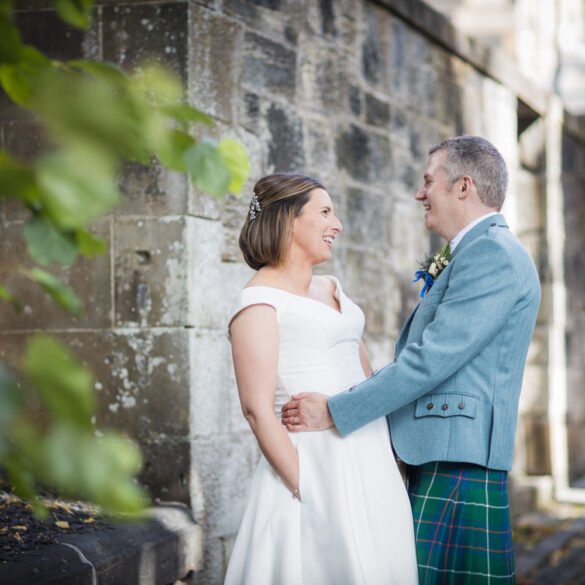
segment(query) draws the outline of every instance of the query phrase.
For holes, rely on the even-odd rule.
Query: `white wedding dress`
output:
[[[247,505],[231,555],[225,581],[227,585],[415,585],[418,581],[411,509],[406,490],[392,453],[386,420],[381,418],[342,438],[334,428],[323,432],[289,433],[299,455],[300,488],[301,502],[296,500],[263,456],[260,461],[251,485]],[[280,409],[293,393],[313,391],[334,395],[365,379],[359,357],[359,345],[364,325],[364,317],[360,308],[344,295],[338,281],[330,276],[336,285],[340,312],[318,301],[270,287],[256,286],[244,288],[233,316],[246,307],[259,303],[275,307],[279,328],[280,346],[275,404],[276,416],[280,418]]]

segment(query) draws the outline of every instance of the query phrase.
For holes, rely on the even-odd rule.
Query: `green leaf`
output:
[[[73,291],[53,275],[43,270],[36,268],[27,271],[23,271],[23,274],[33,281],[38,283],[53,299],[57,304],[70,313],[78,317],[81,316],[83,306],[81,301]]]
[[[53,223],[45,217],[41,216],[33,216],[26,224],[24,230],[24,235],[28,250],[33,260],[38,263],[44,265],[55,262],[65,265],[70,265],[75,259],[78,253],[78,247],[75,239],[71,233],[67,233],[57,229]]]
[[[68,62],[68,65],[81,70],[97,78],[99,78],[121,85],[129,83],[129,76],[114,64],[100,61],[82,60],[73,60]]]
[[[107,433],[102,437],[98,438],[67,425],[56,425],[49,433],[42,447],[43,459],[40,471],[45,482],[59,487],[61,491],[73,496],[82,497],[100,505],[107,511],[117,513],[132,513],[142,511],[146,502],[143,491],[134,483],[133,477],[139,471],[141,464],[141,455],[136,445],[127,439],[113,433]]]
[[[24,402],[22,392],[20,392],[14,379],[0,366],[0,438],[6,430],[10,431],[10,427],[12,423],[21,412]]]
[[[161,109],[164,113],[172,117],[176,120],[182,123],[200,123],[209,126],[214,126],[215,124],[214,120],[210,117],[202,112],[186,104],[173,104],[162,107]]]
[[[141,68],[133,75],[131,84],[132,88],[139,92],[148,99],[152,105],[161,106],[168,106],[179,103],[184,98],[184,92],[182,83],[179,77],[169,70],[155,64],[150,64]]]
[[[19,61],[21,53],[21,42],[18,30],[11,20],[10,15],[0,9],[0,63],[16,63]]]
[[[186,152],[195,144],[195,140],[188,134],[179,130],[172,129],[167,132],[166,140],[162,141],[157,150],[158,157],[163,164],[173,170],[181,172],[187,172],[187,165],[185,157]]]
[[[45,83],[45,79],[51,70],[51,62],[41,53],[32,47],[24,44],[20,52],[20,62],[13,64],[8,64],[0,65],[0,81],[5,91],[12,100],[19,105],[25,108],[32,108],[38,101],[39,87]]]
[[[188,150],[185,155],[188,171],[192,178],[193,182],[197,188],[216,197],[219,197],[226,194],[231,180],[231,174],[222,155],[215,144],[205,141],[195,145]]]
[[[13,0],[0,0],[0,13],[1,13],[7,16],[11,15],[13,10]]]
[[[82,29],[86,29],[90,26],[91,20],[91,12],[93,5],[93,0],[54,0],[56,10],[61,19],[75,27]]]
[[[76,233],[78,249],[79,253],[87,257],[91,257],[105,253],[107,248],[106,243],[104,240],[95,237],[90,232],[84,229],[80,229]]]
[[[95,397],[93,391],[93,378],[91,373],[77,361],[64,345],[45,335],[35,335],[29,343],[26,349],[24,361],[24,372],[27,377],[34,385],[43,403],[55,420],[71,424],[80,429],[92,429],[91,420],[95,407]]]
[[[34,173],[32,169],[17,162],[4,151],[0,151],[0,198],[5,197],[18,197],[24,199],[30,199],[31,194],[36,188],[36,183]]]
[[[62,152],[46,155],[39,160],[38,165],[39,184],[42,190],[44,204],[48,214],[55,223],[66,229],[82,228],[90,221],[108,212],[118,202],[119,196],[115,174],[111,162],[101,157],[99,152],[85,152],[80,148],[74,152]]]
[[[240,142],[232,139],[223,139],[220,143],[218,148],[231,174],[231,178],[228,189],[231,193],[239,193],[247,180],[250,172],[250,163],[246,151]]]
[[[105,155],[148,163],[156,146],[158,138],[166,132],[166,119],[156,110],[151,107],[143,94],[132,87],[130,78],[113,80],[108,76],[93,76],[74,70],[62,70],[51,76],[39,90],[40,102],[38,110],[54,141],[69,148],[73,152],[90,150],[93,157],[97,153],[102,160]],[[93,168],[88,156],[86,172]]]

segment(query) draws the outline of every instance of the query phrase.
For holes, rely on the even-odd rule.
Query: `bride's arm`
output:
[[[362,339],[360,340],[359,353],[360,360],[362,368],[367,379],[373,372],[373,369],[369,360],[365,346]]]
[[[297,452],[280,420],[276,418],[274,406],[279,347],[279,337],[275,309],[267,305],[254,305],[242,311],[231,323],[232,353],[242,411],[256,437],[263,454],[291,492],[299,498],[299,476]]]

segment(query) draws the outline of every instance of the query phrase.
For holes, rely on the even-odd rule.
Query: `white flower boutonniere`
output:
[[[423,261],[419,261],[420,269],[415,274],[415,278],[412,282],[417,282],[422,278],[425,283],[420,295],[421,299],[431,288],[435,281],[450,262],[451,256],[450,244],[448,241],[444,246],[437,251],[434,255],[428,257]]]

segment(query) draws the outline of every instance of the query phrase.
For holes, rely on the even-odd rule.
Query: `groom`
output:
[[[426,228],[450,242],[451,259],[434,281],[431,288],[404,324],[398,339],[395,360],[352,389],[330,398],[314,393],[299,394],[283,407],[283,423],[292,431],[322,430],[333,425],[344,436],[381,416],[387,416],[395,453],[408,465],[408,489],[412,505],[421,585],[439,584],[474,585],[486,583],[515,584],[506,473],[511,469],[517,413],[524,366],[540,300],[539,279],[531,258],[511,232],[500,212],[507,188],[507,166],[495,146],[479,136],[462,136],[443,141],[430,150],[424,173],[424,181],[415,198],[423,204]]]

